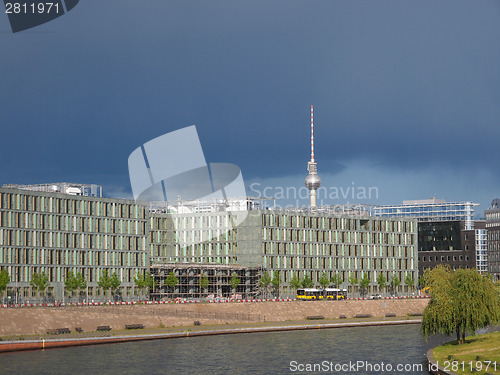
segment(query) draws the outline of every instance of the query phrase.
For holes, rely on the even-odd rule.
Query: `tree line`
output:
[[[79,293],[87,288],[87,281],[81,272],[74,273],[69,271],[64,279],[65,291],[69,293],[69,296],[73,296],[76,291],[79,296]],[[96,285],[103,289],[104,296],[108,291],[110,296],[115,295],[121,285],[121,281],[116,273],[109,274],[108,270],[104,270]],[[50,284],[48,275],[43,272],[40,273],[34,272],[31,276],[29,284],[36,293],[39,299],[41,293],[45,298],[46,291]],[[150,273],[143,274],[138,271],[134,278],[134,282],[139,292],[143,290],[148,290],[156,288],[158,284]],[[7,269],[3,268],[0,272],[0,293],[5,295],[8,284],[12,281]]]

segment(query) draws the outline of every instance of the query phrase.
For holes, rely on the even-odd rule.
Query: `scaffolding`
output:
[[[212,298],[233,298],[237,295],[242,296],[239,298],[253,298],[257,296],[259,292],[259,283],[261,267],[246,267],[235,265],[207,264],[185,263],[174,263],[170,264],[156,264],[151,266],[151,273],[157,286],[155,290],[152,291],[151,296],[153,300],[157,300],[177,298],[189,299]],[[168,286],[165,282],[172,271],[178,280],[178,282],[173,288]],[[241,281],[234,291],[231,285],[231,279],[235,272]],[[200,281],[203,275],[207,275],[208,285],[203,291],[200,285]]]

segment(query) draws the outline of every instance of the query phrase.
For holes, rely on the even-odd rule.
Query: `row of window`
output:
[[[57,232],[50,232],[0,229],[0,246],[15,246],[38,247],[73,248],[84,249],[101,249],[106,250],[110,249],[121,250],[146,250],[146,236],[101,235],[77,233]]]
[[[414,222],[403,220],[375,220],[343,218],[294,215],[266,214],[262,214],[262,225],[265,227],[280,227],[291,228],[314,229],[356,230],[364,230],[396,232],[413,232],[414,228]]]
[[[104,251],[96,250],[92,251],[70,250],[37,249],[15,248],[6,248],[0,247],[0,263],[7,264],[49,265],[64,265],[71,266],[71,265],[82,266],[86,265],[93,266],[98,266],[102,265],[107,266],[140,266],[145,265],[146,258],[144,252],[136,252]]]
[[[141,205],[113,202],[106,202],[99,199],[92,199],[80,197],[76,198],[66,197],[56,197],[25,193],[0,192],[0,208],[11,210],[47,212],[65,214],[70,214],[92,216],[100,216],[126,218],[145,219],[147,214],[146,207]]]
[[[369,256],[392,257],[401,257],[410,258],[414,257],[414,247],[410,246],[372,246],[340,244],[310,243],[267,242],[263,242],[263,253],[266,255],[300,255],[333,256]]]
[[[350,269],[354,270],[358,269],[389,270],[413,269],[414,263],[413,259],[363,258],[332,258],[308,256],[263,256],[263,267],[273,269],[324,269]]]
[[[414,235],[406,233],[405,234],[372,232],[359,232],[328,230],[298,229],[274,228],[263,228],[263,240],[288,241],[319,242],[333,243],[361,243],[370,244],[368,243],[381,244],[412,245],[414,240]]]
[[[440,262],[438,261],[444,262],[445,260],[449,262],[450,261],[462,261],[464,260],[464,256],[461,255],[457,256],[453,256],[447,255],[449,256],[430,256],[426,257],[426,256],[419,257],[419,261],[425,262],[429,261],[430,262]],[[469,256],[465,256],[465,261],[469,261]]]
[[[0,211],[0,227],[11,228],[47,230],[87,232],[134,234],[144,234],[146,230],[146,221],[119,219],[72,216],[60,214],[30,213],[26,212]]]
[[[233,242],[219,242],[215,243],[197,243],[185,246],[175,245],[175,256],[182,256],[186,257],[193,256],[200,256],[204,257],[221,256],[227,255],[232,252],[237,248],[237,243]]]

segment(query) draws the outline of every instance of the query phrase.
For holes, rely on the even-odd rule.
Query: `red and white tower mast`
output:
[[[308,163],[308,168],[309,175],[306,177],[305,182],[306,187],[310,190],[310,202],[311,210],[315,211],[316,207],[316,190],[321,186],[321,181],[317,173],[317,164],[315,163],[314,152],[314,132],[313,109],[313,105],[311,105],[311,159]]]

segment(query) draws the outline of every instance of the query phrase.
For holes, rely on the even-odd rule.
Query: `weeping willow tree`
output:
[[[483,276],[475,269],[460,269],[453,271],[448,267],[440,265],[431,270],[426,270],[424,275],[425,285],[430,287],[431,293],[431,299],[423,314],[422,331],[426,339],[431,334],[442,333],[451,336],[455,331],[457,338],[457,344],[465,343],[465,337],[467,333],[474,335],[476,330],[498,322],[500,318],[500,309],[494,283],[489,276]]]

